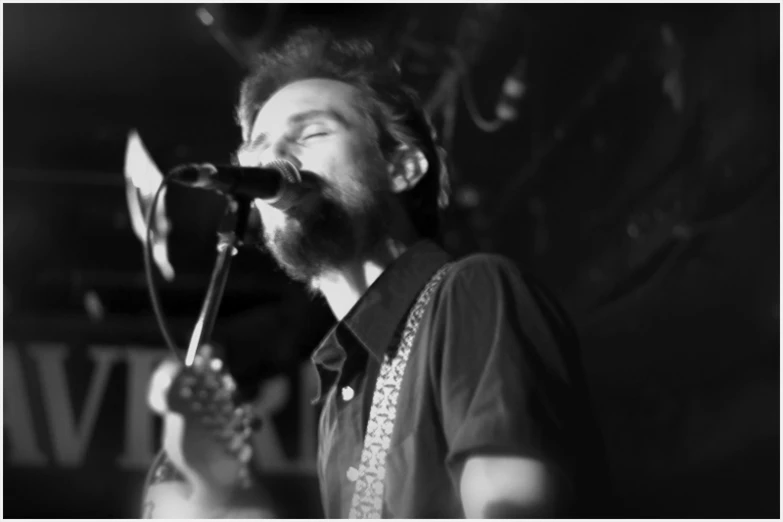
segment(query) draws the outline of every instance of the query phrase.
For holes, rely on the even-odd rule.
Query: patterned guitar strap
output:
[[[452,263],[446,263],[431,279],[422,291],[408,317],[396,354],[385,356],[375,388],[367,427],[361,459],[349,516],[351,518],[383,518],[383,505],[386,459],[396,418],[398,396],[410,353],[421,319],[432,295],[450,268]]]

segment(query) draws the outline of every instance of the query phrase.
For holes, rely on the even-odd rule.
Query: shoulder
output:
[[[495,312],[502,308],[507,308],[521,296],[528,294],[519,269],[513,261],[501,255],[486,253],[476,253],[453,261],[440,286],[436,291],[433,297],[432,315],[436,322],[442,320],[450,323],[463,322],[465,317],[485,317],[491,322]]]
[[[467,271],[479,269],[512,269],[516,270],[516,264],[510,259],[502,255],[491,253],[474,253],[453,261],[453,271]]]
[[[500,315],[507,318],[513,316],[521,322],[550,323],[558,329],[573,330],[568,315],[553,292],[544,284],[509,258],[497,254],[477,253],[456,260],[443,281],[435,306],[439,315],[457,313],[465,310],[476,311],[482,315],[496,318]]]
[[[550,332],[560,344],[578,345],[578,334],[568,313],[555,293],[542,281],[509,258],[497,254],[477,253],[456,260],[443,282],[440,294],[436,299],[435,312],[440,318],[446,316],[447,320],[457,317],[459,324],[466,323],[461,319],[468,315],[483,317],[494,324],[500,319],[512,321],[532,329],[536,336],[545,331]]]
[[[521,284],[522,276],[517,265],[510,259],[501,255],[489,253],[477,253],[466,256],[454,261],[447,275],[444,280],[443,287],[446,292],[463,289],[480,290],[500,284],[504,286]]]

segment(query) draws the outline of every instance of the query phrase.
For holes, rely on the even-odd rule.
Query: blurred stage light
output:
[[[526,64],[525,58],[520,58],[512,70],[504,81],[502,88],[502,92],[495,109],[497,119],[507,122],[515,121],[518,116],[518,108],[526,91],[526,86],[524,79]]]
[[[83,300],[85,310],[90,320],[94,322],[98,322],[104,319],[105,315],[105,309],[97,292],[90,290],[85,292]]]
[[[155,194],[163,180],[163,176],[146,149],[137,131],[133,130],[128,134],[124,170],[126,185],[126,197],[133,230],[143,245],[147,240],[147,228],[146,217]],[[164,188],[161,194],[152,219],[152,252],[154,261],[163,277],[168,281],[172,281],[175,276],[174,269],[169,260],[168,253],[168,237],[171,230],[171,224],[167,216],[165,203],[167,189]]]
[[[464,185],[455,190],[455,201],[460,207],[467,208],[474,208],[479,205],[481,198],[480,194],[476,188],[470,185]]]

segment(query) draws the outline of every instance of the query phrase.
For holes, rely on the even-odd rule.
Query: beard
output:
[[[256,245],[265,247],[285,273],[294,280],[305,283],[311,283],[322,274],[339,269],[358,259],[371,255],[372,251],[388,232],[385,205],[385,193],[375,187],[365,186],[348,202],[341,198],[338,189],[321,181],[316,196],[302,205],[293,207],[286,212],[281,224],[272,228],[264,227],[262,238]]]

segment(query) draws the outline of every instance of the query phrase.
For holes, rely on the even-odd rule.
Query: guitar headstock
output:
[[[230,374],[223,370],[223,364],[220,359],[214,358],[204,362],[198,361],[192,366],[183,367],[174,378],[167,393],[167,402],[169,410],[187,417],[196,419],[207,424],[211,422],[227,422],[234,409],[234,395],[236,388],[236,384]]]
[[[249,484],[249,464],[252,457],[251,439],[253,431],[259,427],[260,421],[253,413],[249,404],[236,404],[236,383],[220,359],[212,356],[210,347],[206,347],[196,356],[193,365],[182,367],[173,379],[166,395],[168,411],[182,415],[186,422],[198,425],[211,434],[240,465],[240,482]]]

